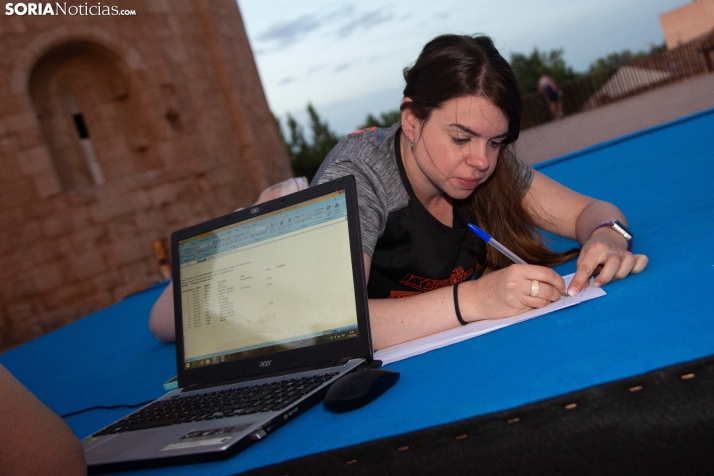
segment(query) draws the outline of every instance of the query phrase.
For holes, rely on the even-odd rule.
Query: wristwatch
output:
[[[608,226],[621,235],[628,241],[627,251],[631,251],[633,244],[633,235],[627,227],[623,223],[616,219],[610,221],[604,222],[595,227],[591,233],[590,236],[598,229],[602,227]]]

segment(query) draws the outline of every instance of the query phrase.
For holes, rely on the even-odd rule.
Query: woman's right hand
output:
[[[458,290],[459,306],[464,320],[469,321],[510,317],[520,314],[535,308],[541,308],[552,302],[558,301],[561,296],[561,292],[565,291],[565,284],[563,278],[550,268],[540,266],[515,264],[508,267],[488,274],[476,280],[461,283]]]

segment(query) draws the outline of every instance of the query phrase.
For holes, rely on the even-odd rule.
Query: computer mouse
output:
[[[338,413],[346,412],[360,408],[374,400],[394,385],[399,380],[399,373],[394,371],[371,368],[360,368],[355,371],[344,376],[331,385],[324,398],[323,405],[329,410]]]

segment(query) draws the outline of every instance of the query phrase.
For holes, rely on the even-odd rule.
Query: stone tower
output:
[[[168,238],[172,231],[217,216],[251,203],[263,188],[291,176],[290,165],[278,129],[265,98],[236,0],[121,0],[116,8],[108,2],[64,2],[39,4],[39,11],[28,11],[29,4],[13,4],[0,14],[0,247],[0,351],[72,321],[163,279],[151,243]]]

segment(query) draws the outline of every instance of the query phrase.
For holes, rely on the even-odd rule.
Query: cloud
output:
[[[345,70],[349,68],[352,65],[348,62],[347,62],[339,65],[334,68],[333,72],[340,72]]]
[[[307,74],[308,76],[321,71],[325,69],[326,67],[325,63],[320,65],[314,66],[308,69]]]
[[[305,39],[312,33],[325,26],[331,26],[342,17],[351,17],[354,11],[354,6],[350,5],[346,5],[322,15],[316,14],[306,14],[294,20],[286,21],[274,24],[255,37],[255,41],[260,43],[273,45],[269,49],[263,48],[259,50],[259,54],[280,50],[297,43]]]
[[[377,25],[391,21],[395,16],[392,14],[385,14],[380,10],[373,10],[375,11],[365,12],[356,18],[339,28],[337,32],[338,37],[342,38],[346,38],[359,29],[367,31]]]
[[[257,36],[256,40],[260,42],[272,42],[276,45],[274,49],[281,49],[302,39],[309,33],[319,28],[322,20],[314,15],[304,15],[298,19],[286,22],[275,24],[262,33]]]
[[[278,87],[279,86],[281,86],[294,82],[295,80],[295,78],[293,77],[286,77],[277,82]]]
[[[327,14],[323,17],[324,21],[332,21],[341,17],[350,18],[355,10],[354,5],[344,5],[343,7],[337,10],[331,12]]]
[[[336,28],[330,35],[334,34],[341,39],[346,38],[359,31],[366,32],[376,26],[394,20],[394,15],[390,13],[385,13],[381,10],[359,12],[354,5],[344,5],[323,14],[311,13],[303,15],[296,19],[273,24],[261,33],[255,36],[255,42],[261,46],[255,48],[256,55],[260,55],[281,50],[303,41],[320,30],[331,27]]]

